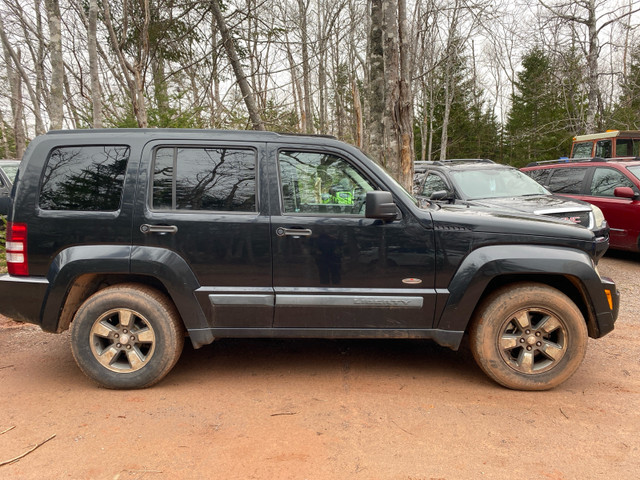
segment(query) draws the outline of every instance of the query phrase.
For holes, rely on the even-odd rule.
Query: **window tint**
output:
[[[252,212],[256,211],[256,155],[254,151],[246,149],[217,148],[164,147],[156,150],[154,164],[152,207],[158,209],[207,211],[231,211]]]
[[[434,192],[439,191],[445,190],[449,191],[450,189],[446,183],[439,175],[432,173],[428,173],[426,177],[423,185],[422,194],[424,196],[430,197]]]
[[[587,172],[587,168],[558,168],[552,170],[548,186],[549,190],[555,193],[577,194],[581,193],[583,180]]]
[[[592,142],[582,142],[574,145],[572,153],[572,158],[576,158],[591,157],[593,144]]]
[[[282,187],[283,209],[285,213],[336,214],[349,214],[364,215],[364,205],[366,193],[374,189],[366,179],[353,167],[340,157],[330,154],[292,151],[284,151],[279,154],[279,164]]]
[[[57,148],[52,151],[46,165],[41,185],[39,205],[44,210],[104,211],[119,210],[126,168],[129,156],[129,146],[78,146]]]
[[[630,187],[635,189],[633,183],[620,172],[614,169],[608,168],[597,168],[594,173],[594,174],[591,186],[591,195],[598,196],[607,196],[614,197],[614,189],[618,187]]]

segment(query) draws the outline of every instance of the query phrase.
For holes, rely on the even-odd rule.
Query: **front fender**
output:
[[[447,290],[446,302],[441,308],[442,312],[437,324],[437,328],[447,330],[464,331],[477,305],[491,281],[501,276],[516,276],[521,279],[530,276],[532,281],[544,281],[544,277],[555,276],[572,277],[578,281],[581,289],[587,292],[587,297],[591,299],[590,309],[596,313],[610,311],[607,299],[602,287],[602,281],[593,266],[591,259],[586,253],[571,249],[545,246],[525,245],[502,245],[483,247],[473,251],[464,259],[451,281]]]

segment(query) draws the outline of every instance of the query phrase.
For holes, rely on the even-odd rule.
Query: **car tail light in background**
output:
[[[27,224],[23,223],[19,223],[7,222],[6,249],[6,257],[9,274],[13,275],[28,276],[27,250]]]

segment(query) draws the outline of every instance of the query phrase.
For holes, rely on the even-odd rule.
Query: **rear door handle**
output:
[[[166,234],[170,233],[172,234],[177,233],[179,227],[172,225],[154,225],[144,224],[140,226],[140,231],[144,234],[157,233],[162,234]]]
[[[276,230],[276,235],[281,236],[279,237],[291,236],[295,238],[303,237],[307,237],[312,235],[312,229],[294,228],[288,228],[278,227]]]

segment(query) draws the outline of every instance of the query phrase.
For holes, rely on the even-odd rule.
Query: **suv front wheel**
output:
[[[585,356],[588,336],[586,324],[578,307],[563,293],[546,285],[530,283],[523,283],[503,287],[490,294],[480,305],[474,316],[470,330],[470,346],[476,362],[489,377],[509,388],[523,390],[545,390],[555,387],[570,377],[577,369]]]
[[[174,305],[165,295],[147,286],[135,284],[123,284],[106,288],[95,293],[84,302],[75,315],[71,328],[71,342],[72,352],[77,364],[88,377],[107,388],[120,389],[145,388],[157,383],[173,368],[181,353],[184,342],[184,332],[181,320]]]

